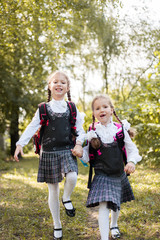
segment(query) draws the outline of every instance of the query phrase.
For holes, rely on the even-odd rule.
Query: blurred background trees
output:
[[[13,156],[16,141],[18,140],[19,136],[33,116],[39,102],[46,101],[47,86],[46,79],[48,74],[53,70],[60,69],[68,72],[71,79],[71,84],[72,100],[78,104],[79,109],[86,113],[85,130],[91,121],[91,114],[90,103],[94,95],[101,92],[109,94],[113,99],[117,113],[122,119],[126,118],[137,130],[136,142],[145,162],[154,165],[158,164],[160,159],[159,153],[160,147],[159,141],[160,127],[159,119],[160,107],[160,44],[160,33],[158,25],[155,24],[147,17],[150,10],[145,5],[141,8],[134,8],[134,17],[128,14],[122,16],[123,1],[85,0],[77,0],[73,1],[69,0],[57,0],[53,1],[49,0],[16,0],[12,1],[4,0],[0,5],[1,19],[0,40],[1,44],[0,53],[1,66],[0,67],[0,143],[1,149],[7,151],[7,154]]]

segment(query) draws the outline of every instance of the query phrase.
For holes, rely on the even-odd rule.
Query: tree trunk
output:
[[[104,62],[104,75],[105,85],[104,83],[105,87],[105,91],[107,95],[108,93],[108,66],[106,62]]]
[[[10,150],[11,156],[14,156],[14,154],[16,147],[16,142],[18,141],[19,137],[19,132],[18,134],[19,130],[18,126],[19,124],[19,110],[18,106],[14,106],[12,110],[12,117],[10,123],[10,135],[11,143]]]
[[[86,81],[85,74],[83,74],[83,83],[82,81],[83,85],[83,103],[82,101],[83,108],[84,113],[86,110],[85,98],[86,90]]]
[[[4,139],[2,134],[0,132],[0,149],[3,150],[4,150]]]
[[[106,52],[105,50],[102,57],[103,61],[103,65],[104,71],[103,78],[104,76],[104,85],[105,93],[108,94],[108,67],[109,61],[107,61],[107,57]]]

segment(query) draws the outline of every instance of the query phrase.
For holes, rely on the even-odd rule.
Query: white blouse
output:
[[[39,129],[41,125],[40,126],[39,108],[38,108],[35,114],[35,115],[30,123],[26,128],[19,140],[16,144],[17,145],[15,146],[20,145],[23,147],[28,144],[28,143],[37,130]],[[76,129],[79,136],[75,139],[83,143],[85,139],[86,135],[84,130],[83,127],[85,113],[80,113],[77,108],[76,126]],[[53,99],[48,103],[52,110],[53,111],[57,113],[62,113],[66,112],[67,108],[67,104],[65,100],[61,100],[59,101]]]
[[[96,130],[94,131],[92,130],[87,133],[87,140],[90,141],[91,141],[92,138],[97,138],[96,132],[97,133],[103,143],[110,143],[114,142],[114,138],[116,135],[116,133],[121,129],[118,129],[114,124],[112,120],[107,126],[105,126],[100,123],[99,122],[96,126]],[[139,152],[136,146],[132,141],[127,131],[129,127],[129,123],[124,121],[124,141],[127,154],[127,162],[132,162],[135,164],[140,161],[141,161],[142,157],[139,154]],[[89,161],[89,147],[88,145],[83,148],[83,157],[81,158],[84,163],[85,161],[85,163]]]

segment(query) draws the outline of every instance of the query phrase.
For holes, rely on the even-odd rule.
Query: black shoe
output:
[[[109,229],[111,230],[111,235],[113,239],[121,238],[120,237],[121,235],[118,227],[113,227]],[[112,229],[113,230],[116,229],[117,229],[117,233],[115,234],[112,233]]]
[[[72,203],[71,200],[65,201],[64,202],[62,198],[62,202],[65,208],[66,212],[67,215],[71,217],[74,217],[75,215],[75,210],[76,210],[73,206],[73,209],[67,209],[64,204],[68,203]]]
[[[62,240],[62,237],[64,236],[57,238],[55,237],[53,232],[53,240]],[[54,229],[54,231],[62,231],[62,228],[58,228],[60,229]]]

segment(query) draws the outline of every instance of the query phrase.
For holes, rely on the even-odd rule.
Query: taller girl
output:
[[[66,214],[71,217],[75,216],[75,210],[70,199],[72,193],[76,185],[78,171],[76,155],[79,158],[82,154],[82,144],[85,137],[85,133],[82,126],[83,124],[83,119],[76,107],[76,122],[75,126],[77,131],[77,135],[76,141],[72,141],[71,126],[71,121],[70,119],[71,115],[69,107],[64,98],[67,92],[68,100],[71,101],[70,90],[70,82],[68,76],[64,73],[60,71],[56,71],[49,76],[48,81],[48,103],[46,104],[47,114],[49,121],[44,130],[41,147],[38,175],[37,182],[46,182],[48,185],[49,194],[48,201],[49,206],[54,222],[54,228],[53,239],[55,240],[62,239],[62,227],[60,217],[59,188],[59,184],[65,176],[64,192],[62,198],[62,202],[65,208]],[[23,154],[23,148],[29,141],[34,134],[40,127],[40,117],[39,110],[38,108],[31,122],[27,127],[19,140],[16,144],[16,148],[14,157],[17,162],[19,153]],[[50,99],[52,95],[52,101]]]

